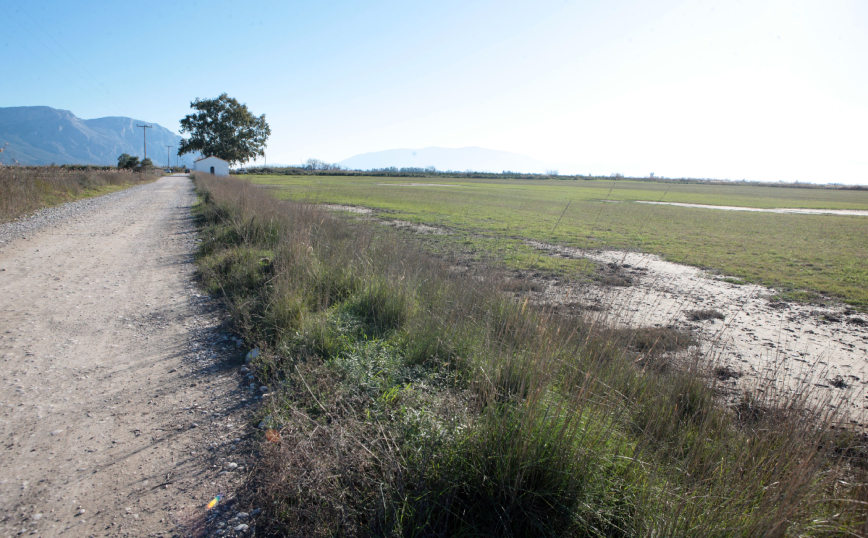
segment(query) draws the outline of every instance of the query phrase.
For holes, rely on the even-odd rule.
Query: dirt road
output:
[[[189,178],[172,176],[110,196],[62,215],[0,244],[0,461],[0,536],[159,536],[186,535],[203,525],[205,504],[218,493],[229,499],[245,468],[242,458],[252,400],[242,388],[235,358],[245,350],[219,330],[220,311],[195,289],[191,262],[196,240],[189,209],[196,199]]]

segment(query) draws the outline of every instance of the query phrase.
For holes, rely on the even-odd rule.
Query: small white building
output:
[[[218,176],[229,176],[229,162],[215,156],[208,156],[194,161],[194,170],[212,174]]]

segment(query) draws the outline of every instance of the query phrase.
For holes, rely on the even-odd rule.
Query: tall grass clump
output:
[[[85,196],[104,192],[106,188],[133,184],[158,178],[157,171],[137,172],[108,169],[92,169],[85,167],[46,166],[40,167],[0,166],[0,222],[7,221],[32,211]]]
[[[754,397],[741,409],[729,410],[714,400],[713,377],[699,358],[664,369],[654,366],[691,339],[686,335],[661,330],[627,333],[594,320],[571,317],[501,295],[497,271],[462,275],[414,246],[412,238],[376,224],[333,217],[314,206],[277,200],[243,180],[196,174],[201,201],[195,210],[203,233],[198,262],[203,286],[224,298],[238,332],[264,352],[253,365],[258,376],[272,388],[264,404],[261,455],[248,484],[250,501],[266,509],[258,530],[269,535],[314,536],[562,536],[593,537],[674,536],[852,536],[866,533],[865,453],[860,437],[829,428],[836,418],[806,406],[806,394]]]

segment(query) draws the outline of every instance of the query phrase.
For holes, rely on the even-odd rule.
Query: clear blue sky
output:
[[[865,0],[589,1],[547,1],[307,2],[289,1],[163,2],[0,0],[0,106],[43,105],[70,110],[80,117],[131,116],[177,130],[191,100],[228,93],[266,117],[273,131],[267,152],[269,162],[296,163],[311,157],[336,162],[359,153],[397,148],[478,146],[520,153],[560,165],[561,171],[769,180],[868,183],[868,4]]]

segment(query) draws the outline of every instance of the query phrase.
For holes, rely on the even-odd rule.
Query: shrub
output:
[[[685,311],[685,314],[690,321],[701,321],[717,319],[724,320],[726,315],[714,309],[698,309],[696,310],[689,310]]]
[[[14,166],[0,166],[0,222],[9,220],[44,207],[73,200],[108,186],[128,185],[156,179],[156,175],[146,173],[140,174],[118,170],[106,170],[102,167],[60,166],[28,167]]]

